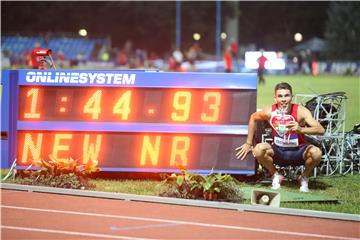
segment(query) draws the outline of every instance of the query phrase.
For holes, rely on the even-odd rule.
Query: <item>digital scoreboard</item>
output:
[[[249,155],[244,161],[236,160],[235,149],[246,141],[249,115],[256,111],[256,74],[197,73],[180,73],[136,71],[40,70],[3,70],[2,75],[3,92],[1,101],[2,109],[2,166],[8,167],[17,158],[17,166],[21,169],[31,165],[36,166],[42,159],[46,159],[51,155],[57,160],[78,159],[80,163],[96,160],[101,171],[138,172],[177,172],[179,164],[192,172],[207,173],[213,168],[217,172],[240,174],[255,174],[255,160]]]

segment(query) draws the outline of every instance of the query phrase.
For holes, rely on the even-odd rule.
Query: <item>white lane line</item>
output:
[[[102,234],[98,234],[81,232],[67,231],[58,230],[50,229],[43,229],[35,228],[21,227],[13,226],[1,225],[1,229],[6,229],[24,231],[37,232],[48,233],[52,233],[70,235],[83,236],[88,237],[105,238],[116,239],[135,240],[156,240],[154,239],[146,238],[142,238],[123,236],[116,235]]]
[[[170,223],[164,223],[162,224],[150,224],[144,225],[132,226],[124,227],[110,226],[110,230],[116,231],[129,230],[139,229],[156,228],[162,228],[167,227],[178,226],[182,224]]]
[[[346,237],[330,235],[317,234],[298,232],[286,231],[267,229],[247,227],[233,226],[231,225],[213,224],[194,222],[182,221],[178,220],[162,219],[157,218],[135,217],[116,215],[105,214],[93,213],[82,212],[72,211],[68,211],[49,209],[31,208],[6,205],[0,205],[0,207],[5,208],[22,210],[35,211],[54,213],[68,214],[77,215],[97,217],[106,217],[111,218],[132,220],[143,221],[147,221],[167,223],[182,224],[197,226],[229,229],[238,230],[243,230],[257,232],[272,233],[279,234],[300,236],[309,237],[326,238],[330,239],[345,240],[359,240],[359,238]]]

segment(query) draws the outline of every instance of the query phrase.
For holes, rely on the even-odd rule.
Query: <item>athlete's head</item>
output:
[[[274,92],[275,90],[275,95],[276,93],[276,91],[280,89],[285,89],[290,90],[291,95],[292,93],[292,89],[291,85],[286,82],[280,82],[282,83],[278,83],[275,87]]]
[[[292,100],[292,88],[289,84],[285,82],[281,82],[276,85],[274,91],[275,89],[275,93],[274,98],[278,106],[278,108],[289,108],[290,105]]]

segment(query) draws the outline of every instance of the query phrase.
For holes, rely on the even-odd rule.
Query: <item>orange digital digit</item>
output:
[[[30,112],[24,113],[24,118],[31,119],[39,119],[40,117],[40,113],[36,111],[38,102],[39,93],[39,89],[37,88],[32,88],[26,93],[27,98],[31,98],[30,107]]]
[[[219,118],[220,107],[221,99],[221,93],[219,92],[205,92],[203,99],[203,100],[209,104],[208,107],[209,112],[206,113],[206,112],[201,113],[201,120],[204,122],[216,122]]]
[[[113,114],[120,114],[121,116],[121,120],[128,120],[128,117],[131,111],[130,105],[131,101],[131,96],[132,92],[130,91],[126,91],[126,92],[122,94],[120,98],[118,100],[113,108]]]
[[[96,90],[95,92],[89,99],[86,103],[83,110],[83,113],[87,113],[91,114],[92,119],[99,119],[99,115],[101,111],[101,104],[102,90]]]
[[[180,122],[184,122],[188,120],[189,118],[190,109],[191,103],[191,99],[192,95],[191,92],[185,91],[178,91],[174,93],[173,102],[173,108],[176,110],[171,113],[171,119],[174,121]]]

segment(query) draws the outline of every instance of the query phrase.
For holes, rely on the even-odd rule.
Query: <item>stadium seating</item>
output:
[[[25,51],[31,51],[34,47],[36,43],[39,43],[41,47],[48,48],[52,49],[53,53],[55,54],[61,50],[63,52],[65,59],[70,60],[76,60],[78,55],[82,53],[84,60],[90,60],[96,45],[108,44],[108,40],[105,38],[91,38],[69,37],[50,37],[46,44],[44,38],[40,37],[20,36],[2,36],[1,39],[2,51],[6,50],[10,52],[17,57],[21,57]]]

